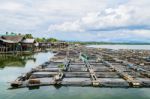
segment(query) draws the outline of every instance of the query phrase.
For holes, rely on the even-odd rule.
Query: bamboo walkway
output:
[[[79,48],[73,48],[57,51],[57,53],[50,61],[46,62],[39,66],[33,69],[27,73],[19,77],[14,81],[11,84],[12,88],[20,88],[27,87],[31,88],[32,87],[47,86],[51,85],[58,86],[78,86],[109,87],[115,87],[113,88],[119,87],[130,88],[130,87],[134,88],[138,88],[142,87],[149,88],[150,86],[150,70],[145,68],[146,67],[141,67],[133,63],[131,63],[126,60],[122,60],[114,55],[107,52],[111,52],[106,50],[104,51],[100,51],[96,49],[90,49],[86,48],[83,47]],[[83,54],[83,53],[88,53],[88,57],[87,54]]]

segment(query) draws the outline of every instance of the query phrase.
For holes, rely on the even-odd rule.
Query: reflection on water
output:
[[[0,68],[5,68],[3,67],[8,66],[12,67],[10,66],[19,67],[23,66],[24,67],[27,61],[30,60],[34,61],[35,63],[36,59],[35,57],[34,59],[34,55],[24,55],[26,56],[19,55],[17,56],[13,55],[9,55],[4,54],[0,55]]]
[[[48,61],[51,56],[52,58],[53,54],[50,52],[45,52],[47,53],[42,52],[40,53],[36,53],[36,54],[19,56],[11,55],[0,55],[0,75],[1,75],[0,79],[0,83],[3,82],[3,83],[5,82],[6,83],[14,80],[19,76],[24,73],[25,73],[30,70],[30,69],[35,67],[45,62],[46,61]],[[8,85],[7,88],[9,87]],[[1,88],[1,84],[0,86]]]
[[[27,56],[11,56],[4,58],[3,57],[5,56],[1,56],[0,61],[1,66],[0,73],[0,99],[71,99],[69,98],[74,99],[137,99],[135,98],[144,99],[150,99],[150,89],[148,88],[136,89],[132,89],[112,88],[103,88],[83,87],[62,87],[58,89],[54,88],[56,87],[50,86],[40,87],[39,89],[31,90],[27,89],[29,88],[24,88],[12,90],[8,90],[9,86],[9,82],[14,80],[23,73],[25,73],[30,70],[30,69],[35,67],[44,62],[49,60],[49,58],[53,56],[53,54],[49,52],[45,53],[39,53]]]

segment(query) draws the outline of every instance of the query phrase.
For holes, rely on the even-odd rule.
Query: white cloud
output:
[[[108,8],[103,11],[97,12],[89,13],[85,16],[77,20],[73,21],[65,22],[61,24],[50,25],[49,30],[52,31],[72,32],[76,31],[80,31],[97,30],[113,28],[126,27],[131,26],[146,25],[150,25],[150,23],[148,22],[147,22],[149,18],[148,15],[140,17],[142,15],[140,15],[136,6],[121,5],[116,8]],[[148,10],[147,13],[149,12]]]
[[[149,34],[150,24],[149,19],[150,21],[150,5],[149,7],[150,1],[148,0],[110,0],[95,0],[35,0],[20,0],[0,0],[0,33],[4,32],[9,31],[17,32],[32,33],[37,36],[43,36],[56,37],[60,39],[93,40],[111,41],[123,39],[129,40],[134,38],[137,39],[140,37],[143,39],[147,39],[150,38]],[[134,29],[132,31],[132,25]]]
[[[133,32],[132,30],[132,35],[133,35],[140,38],[149,38],[150,40],[150,30],[134,30]]]
[[[70,22],[64,22],[64,23],[60,25],[58,24],[54,25],[50,25],[49,27],[49,31],[56,31],[69,32],[80,32],[84,31],[81,29],[81,25],[79,21],[77,20],[78,21]]]
[[[58,38],[64,40],[73,40],[88,41],[104,41],[108,42],[108,41],[112,42],[110,41],[117,42],[121,42],[136,41],[142,42],[145,41],[149,41],[150,43],[150,35],[149,37],[150,30],[125,30],[119,29],[121,30],[105,31],[91,32],[93,33],[89,32],[72,32],[68,33],[62,32],[61,33],[59,32],[48,34],[52,37]]]
[[[13,11],[20,11],[18,10],[22,9],[23,5],[19,3],[15,2],[4,2],[0,4],[0,10]]]

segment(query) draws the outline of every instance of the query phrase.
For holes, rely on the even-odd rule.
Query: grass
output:
[[[64,64],[59,64],[58,67],[60,68],[64,68]]]

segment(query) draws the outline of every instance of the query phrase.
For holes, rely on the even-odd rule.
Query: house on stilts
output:
[[[0,36],[0,53],[11,53],[26,52],[30,52],[34,51],[36,45],[37,45],[35,40],[34,39],[30,39],[26,38],[22,35],[18,35],[14,34],[8,35],[9,34]]]

